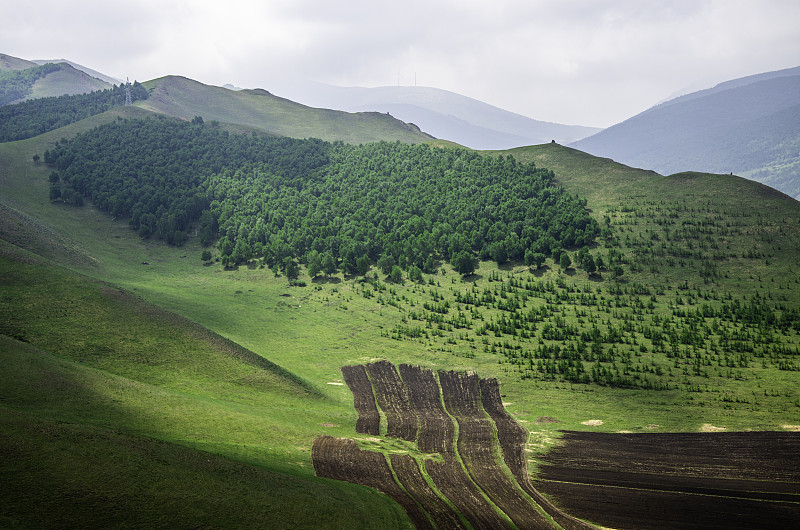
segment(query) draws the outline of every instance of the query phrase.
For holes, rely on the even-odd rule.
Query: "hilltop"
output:
[[[709,89],[685,95],[663,103],[587,138],[574,142],[572,146],[595,155],[610,158],[631,166],[651,169],[663,174],[691,171],[737,174],[767,184],[796,198],[800,197],[800,157],[797,152],[800,141],[800,67],[727,81]]]
[[[204,120],[239,125],[274,134],[296,138],[316,137],[325,140],[341,140],[351,144],[382,140],[420,143],[432,139],[414,126],[378,112],[365,112],[353,113],[308,107],[274,95],[262,89],[235,91],[220,87],[208,86],[181,76],[169,76],[144,83],[151,95],[147,100],[137,104],[143,108],[163,114],[189,120],[196,116],[202,116]]]
[[[65,95],[83,94],[98,90],[110,88],[112,84],[97,78],[65,62],[27,61],[0,53],[0,95],[0,104],[18,103],[26,100]]]

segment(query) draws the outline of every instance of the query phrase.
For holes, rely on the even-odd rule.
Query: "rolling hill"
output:
[[[143,83],[150,92],[150,98],[136,105],[154,112],[185,119],[201,116],[204,120],[239,125],[274,134],[296,138],[318,137],[324,140],[341,140],[347,143],[360,143],[382,140],[420,143],[432,139],[414,126],[378,112],[365,112],[353,113],[308,107],[273,95],[263,89],[234,91],[225,88],[209,86],[180,76],[169,76]]]
[[[401,120],[418,125],[421,129],[437,138],[449,140],[474,149],[502,149],[549,142],[553,139],[562,144],[569,143],[598,132],[597,128],[552,123],[535,120],[450,91],[427,87],[388,86],[372,88],[354,87],[341,87],[311,83],[299,83],[286,86],[285,93],[292,99],[312,106],[336,109],[351,112],[372,111],[387,112]]]
[[[111,84],[74,67],[67,62],[37,61],[27,61],[0,53],[0,73],[6,72],[5,76],[0,75],[0,90],[5,91],[4,85],[8,84],[9,80],[25,75],[26,71],[39,71],[43,73],[25,77],[26,83],[22,86],[17,87],[18,93],[16,98],[4,98],[5,103],[15,103],[31,99],[65,95],[83,94],[98,90],[110,88]],[[49,68],[45,71],[40,68],[47,64]],[[13,77],[9,77],[9,73],[14,73]]]
[[[733,173],[767,184],[796,198],[800,197],[800,84],[800,67],[732,80],[714,87],[670,100],[592,136],[575,142],[572,146],[595,155],[611,158],[627,165],[649,169],[665,174],[687,171],[704,171],[718,173]]]
[[[418,281],[404,271],[396,282],[373,264],[367,275],[332,273],[311,275],[303,262],[297,280],[289,281],[286,270],[254,260],[223,267],[218,246],[204,247],[194,235],[179,247],[136,235],[125,216],[114,218],[89,201],[83,208],[48,200],[55,171],[33,156],[79,143],[74,137],[105,123],[120,127],[169,115],[185,120],[201,115],[206,122],[180,126],[216,129],[211,121],[239,124],[241,131],[318,137],[396,139],[405,130],[411,144],[426,137],[385,114],[352,115],[310,108],[258,91],[234,92],[173,76],[148,82],[150,98],[129,107],[120,106],[39,136],[0,144],[0,448],[5,456],[0,468],[9,485],[0,502],[0,526],[203,526],[353,528],[410,528],[411,522],[399,505],[374,490],[316,476],[312,454],[313,441],[324,435],[353,439],[363,452],[421,457],[411,445],[393,437],[359,436],[354,401],[340,368],[384,360],[499,379],[502,405],[528,436],[520,450],[535,477],[541,457],[556,445],[561,430],[645,433],[694,432],[711,429],[791,431],[800,425],[797,379],[800,345],[799,202],[765,185],[731,175],[685,172],[666,177],[552,143],[487,153],[510,167],[527,161],[553,171],[555,182],[576,198],[603,230],[588,252],[597,260],[594,273],[585,269],[577,248],[566,249],[574,264],[547,257],[543,263],[481,261],[468,277],[441,260]],[[415,189],[418,171],[403,173],[404,160],[381,160],[390,149],[377,146],[374,162]],[[500,180],[485,213],[506,208],[504,191],[521,183]],[[452,150],[451,177],[467,170],[475,154]],[[357,229],[339,208],[319,208],[347,232]],[[341,192],[355,198],[388,191],[380,181],[372,191],[351,185]],[[157,167],[185,168],[196,161],[164,155]],[[288,196],[296,196],[306,183],[277,181]],[[167,154],[181,138],[171,134],[161,147]],[[782,509],[796,515],[800,503],[788,499]],[[235,204],[256,210],[257,202],[244,197]],[[106,162],[98,157],[84,157],[91,168]],[[276,209],[261,214],[275,221]],[[278,221],[291,230],[288,215]]]

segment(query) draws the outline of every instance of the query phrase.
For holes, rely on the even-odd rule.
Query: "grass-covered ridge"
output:
[[[354,144],[381,141],[400,141],[406,143],[420,143],[428,141],[431,137],[412,124],[405,123],[387,114],[372,112],[353,113],[308,107],[280,97],[262,89],[235,91],[220,87],[210,86],[181,76],[168,76],[143,83],[150,93],[148,100],[136,104],[153,112],[188,120],[200,115],[207,121],[217,121],[224,124],[234,124],[254,129],[265,133],[296,138],[320,138],[327,141],[339,140]]]

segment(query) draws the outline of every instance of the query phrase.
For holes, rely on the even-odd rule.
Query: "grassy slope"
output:
[[[110,88],[109,84],[88,75],[81,71],[76,69],[69,65],[63,64],[62,69],[52,73],[36,81],[33,86],[33,92],[24,99],[32,99],[55,96],[80,94]]]
[[[329,434],[354,437],[352,399],[346,387],[327,383],[341,383],[339,366],[381,358],[439,368],[477,369],[482,376],[499,376],[509,410],[535,430],[530,450],[543,450],[551,444],[555,428],[586,429],[580,422],[602,417],[605,430],[640,430],[653,423],[670,430],[696,430],[706,422],[738,429],[780,428],[782,424],[800,424],[800,413],[790,397],[779,396],[754,409],[732,410],[703,393],[688,401],[680,391],[651,392],[522,380],[494,356],[469,354],[469,346],[443,344],[443,340],[399,341],[388,338],[387,333],[406,318],[410,306],[430,299],[423,287],[407,283],[366,298],[363,287],[350,281],[312,282],[305,288],[288,288],[285,280],[259,268],[222,271],[218,266],[202,267],[196,241],[178,249],[136,238],[123,222],[113,222],[89,206],[81,209],[53,206],[47,201],[47,169],[31,163],[31,156],[48,148],[56,139],[118,115],[147,115],[143,110],[128,107],[30,140],[0,145],[0,183],[4,191],[2,200],[15,209],[9,219],[38,220],[37,230],[3,229],[17,243],[36,250],[44,242],[56,242],[51,258],[179,314],[279,364],[316,388],[321,397],[298,391],[265,392],[256,385],[231,383],[235,376],[208,377],[209,372],[224,374],[233,367],[190,363],[184,378],[171,373],[174,367],[187,363],[187,357],[173,357],[154,363],[139,363],[131,354],[109,358],[81,357],[83,348],[58,353],[59,362],[109,378],[146,391],[102,391],[113,396],[88,406],[95,417],[87,428],[110,429],[123,436],[146,436],[176,442],[182,447],[208,450],[225,456],[273,468],[311,480],[308,451],[316,434]],[[690,175],[667,177],[629,168],[551,144],[512,151],[515,156],[555,170],[562,185],[586,197],[598,221],[608,214],[616,225],[640,235],[653,226],[625,224],[631,214],[618,211],[620,205],[685,199],[695,205],[714,202],[727,209],[751,208],[756,196],[764,223],[749,223],[744,234],[731,241],[738,251],[744,245],[756,245],[773,255],[771,266],[762,261],[729,260],[724,267],[728,274],[726,288],[748,291],[792,275],[793,257],[800,255],[796,226],[799,219],[797,203],[751,182],[722,176]],[[65,400],[62,409],[48,411],[34,396],[15,406],[14,414],[36,414],[81,417],[88,407]],[[626,273],[633,280],[656,281],[674,285],[697,274],[677,267],[658,276],[646,270]],[[37,318],[16,318],[17,333],[29,332],[36,349],[53,347]],[[101,301],[104,288],[80,276],[81,287],[63,297],[66,314],[90,284]],[[432,279],[444,291],[464,285],[451,271]],[[41,285],[32,300],[23,288],[14,298],[32,301],[58,291],[57,284]],[[492,264],[482,264],[477,281],[483,287],[492,273],[513,274]],[[775,375],[769,385],[793,389],[793,372]],[[555,416],[563,423],[533,427],[537,416]],[[116,414],[115,400],[128,400],[125,416]],[[796,307],[800,290],[795,284],[786,291]],[[112,339],[100,336],[90,340],[98,350]],[[3,352],[29,347],[4,343]],[[49,315],[40,303],[31,315]],[[560,274],[552,268],[542,278],[556,279]],[[332,513],[341,515],[347,506],[335,506]],[[125,294],[128,306],[141,303]],[[85,315],[85,324],[101,316]],[[234,412],[233,421],[217,421]],[[110,326],[125,319],[111,316]],[[153,411],[169,410],[166,419]],[[586,279],[574,278],[575,285],[584,285]],[[76,333],[74,345],[86,338]],[[43,449],[51,442],[41,439]]]
[[[4,358],[0,377],[0,421],[3,425],[0,443],[6,456],[3,473],[9,484],[0,511],[0,519],[28,526],[118,521],[127,514],[141,525],[237,526],[304,527],[327,525],[331,528],[361,526],[366,528],[404,526],[404,517],[395,505],[367,490],[313,478],[309,468],[310,445],[323,423],[340,425],[324,429],[338,435],[348,431],[340,427],[352,421],[345,404],[324,396],[270,366],[254,361],[249,353],[192,323],[157,308],[125,292],[50,263],[14,246],[0,242],[0,275],[5,286],[0,311],[0,349]],[[52,511],[29,510],[40,496]]]
[[[415,143],[427,141],[431,138],[413,127],[387,115],[378,113],[351,113],[308,107],[273,95],[263,90],[234,91],[219,87],[209,86],[183,77],[169,76],[144,83],[145,87],[152,91],[149,99],[135,103],[143,108],[185,119],[201,116],[207,121],[215,120],[224,123],[243,125],[279,135],[297,138],[315,137],[331,141],[340,140],[350,143],[362,143],[382,140]]]

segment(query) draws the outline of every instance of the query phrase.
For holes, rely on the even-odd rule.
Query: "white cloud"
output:
[[[33,0],[4,9],[0,25],[0,52],[31,59],[64,57],[112,75],[142,80],[168,74],[184,75],[207,83],[270,87],[281,77],[292,76],[345,85],[377,86],[396,83],[399,71],[403,85],[417,83],[455,91],[538,119],[590,125],[610,125],[640,111],[674,91],[705,76],[720,80],[800,64],[800,35],[795,28],[800,16],[800,2],[773,0],[697,0],[651,1],[547,0],[409,0],[405,2],[370,0],[335,2],[319,0],[290,0],[206,2],[147,0],[126,4],[87,1],[57,2]]]

